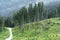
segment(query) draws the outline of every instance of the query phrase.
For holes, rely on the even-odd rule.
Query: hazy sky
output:
[[[28,6],[29,3],[37,3],[43,1],[45,5],[46,4],[47,4],[51,2],[58,1],[60,0],[0,0],[0,14],[3,13],[8,13],[8,12],[13,10],[16,9],[17,9],[23,6]]]

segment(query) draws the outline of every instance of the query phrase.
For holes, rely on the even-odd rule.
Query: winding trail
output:
[[[10,34],[11,35],[7,38],[5,39],[8,40],[12,40],[13,35],[12,34],[12,28],[6,28],[9,30]]]

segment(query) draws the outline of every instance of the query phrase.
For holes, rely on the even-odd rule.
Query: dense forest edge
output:
[[[6,27],[13,27],[17,25],[21,25],[27,23],[29,23],[42,20],[51,18],[60,17],[60,6],[59,6],[53,10],[52,11],[48,11],[48,9],[45,9],[43,2],[39,2],[38,4],[32,5],[32,3],[30,4],[29,5],[27,8],[24,6],[19,10],[13,12],[13,16],[11,18],[11,16],[4,18],[6,17],[0,17],[0,26],[2,26],[2,24]]]

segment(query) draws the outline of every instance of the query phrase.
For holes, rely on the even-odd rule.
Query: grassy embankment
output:
[[[0,40],[4,40],[9,37],[9,32],[7,28],[6,27],[1,31],[0,32]]]
[[[13,40],[60,40],[60,19],[58,18],[50,18],[52,19],[48,19],[44,20],[31,23],[28,23],[24,25],[24,30],[21,31],[21,30],[22,29],[17,26],[13,28]],[[21,27],[22,27],[22,26],[21,25]]]

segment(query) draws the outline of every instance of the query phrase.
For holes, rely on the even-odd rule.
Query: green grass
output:
[[[22,27],[24,26],[20,26],[20,29],[19,26],[14,27],[13,30],[13,40],[60,40],[60,18],[50,18],[52,19],[48,19],[44,20],[31,23],[29,23],[25,24],[23,30]],[[50,21],[50,22],[49,23],[49,21]]]
[[[7,30],[6,27],[3,29],[3,33],[1,30],[0,33],[0,40],[6,40],[4,39],[8,38],[9,34],[8,28]]]

